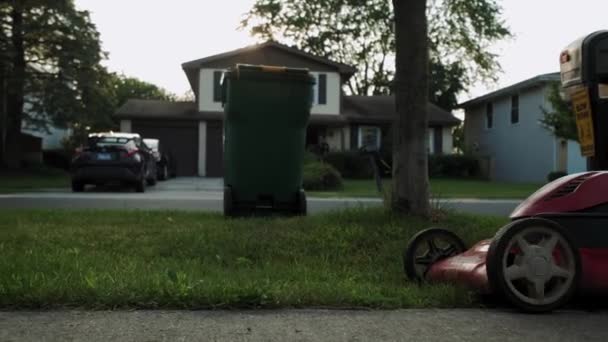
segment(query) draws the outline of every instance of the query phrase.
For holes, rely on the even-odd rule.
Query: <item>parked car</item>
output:
[[[157,174],[157,178],[160,180],[166,180],[170,178],[175,176],[175,164],[173,159],[169,152],[163,148],[165,146],[161,144],[159,139],[144,138],[144,142],[152,151],[154,158],[156,162]]]
[[[88,136],[87,145],[78,150],[71,163],[72,187],[73,192],[82,192],[87,184],[103,184],[111,182],[119,182],[134,186],[137,192],[145,192],[145,185],[154,185],[157,179],[156,164],[152,151],[143,142],[139,134],[110,132],[106,133],[93,133]]]

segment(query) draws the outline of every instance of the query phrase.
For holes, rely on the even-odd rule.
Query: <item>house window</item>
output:
[[[358,143],[358,148],[363,148],[368,151],[379,150],[381,145],[381,128],[374,126],[359,126]]]
[[[222,85],[221,83],[223,71],[214,71],[213,76],[214,87],[213,88],[213,101],[216,102],[221,102],[222,100]]]
[[[493,128],[493,105],[492,103],[488,103],[486,106],[486,128],[489,129]]]
[[[511,101],[511,124],[515,124],[519,122],[519,96],[517,95],[513,95]]]
[[[318,77],[318,104],[323,105],[327,104],[327,75],[325,74],[319,74]]]

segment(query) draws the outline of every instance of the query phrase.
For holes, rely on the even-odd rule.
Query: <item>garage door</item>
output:
[[[175,122],[167,121],[132,121],[132,133],[138,133],[144,138],[155,138],[160,140],[161,144],[174,158],[176,165],[176,170],[177,176],[198,176],[198,121],[192,121]]]
[[[223,125],[222,121],[207,121],[207,128],[206,155],[207,156],[206,169],[206,177],[223,177]]]

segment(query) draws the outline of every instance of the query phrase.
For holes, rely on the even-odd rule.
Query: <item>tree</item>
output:
[[[453,147],[457,154],[458,153],[465,153],[466,148],[465,146],[464,127],[464,123],[461,123],[453,129],[452,133],[453,141]]]
[[[575,116],[572,111],[570,103],[563,98],[561,91],[561,85],[557,82],[552,84],[548,96],[548,100],[551,105],[552,110],[550,111],[541,106],[544,116],[541,122],[546,127],[553,132],[555,136],[560,138],[578,141],[578,134]]]
[[[95,94],[100,88],[100,61],[106,56],[101,49],[99,41],[99,34],[90,20],[88,12],[76,10],[72,0],[0,0],[0,76],[3,104],[1,108],[4,122],[0,143],[0,162],[14,168],[19,165],[21,128],[22,122],[43,126],[50,122],[61,125],[73,120],[95,104],[100,97]]]
[[[140,80],[136,78],[109,72],[105,68],[101,67],[96,76],[97,81],[94,86],[90,87],[87,93],[88,97],[86,105],[81,108],[83,114],[66,123],[73,131],[73,136],[64,144],[69,147],[77,146],[83,143],[89,131],[103,131],[116,129],[118,125],[113,118],[113,114],[130,99],[162,100],[167,101],[175,101],[177,97],[173,94],[153,84]]]
[[[251,34],[264,40],[279,40],[288,42],[307,52],[357,66],[359,71],[348,82],[347,91],[353,94],[366,95],[392,93],[391,83],[394,76],[395,34],[393,25],[394,17],[391,0],[258,0],[244,18],[240,27],[250,29]],[[494,0],[432,0],[426,14],[429,18],[430,74],[429,99],[444,108],[453,109],[457,103],[457,95],[478,79],[493,80],[499,67],[495,56],[487,48],[496,41],[511,36],[500,17],[501,9]]]
[[[177,96],[151,83],[146,82],[133,77],[128,77],[124,75],[119,75],[113,74],[112,77],[113,86],[115,93],[117,108],[123,105],[127,100],[132,99],[162,100],[167,101],[177,101]]]
[[[393,128],[393,141],[394,145],[393,156],[393,186],[391,200],[392,211],[407,213],[427,217],[430,213],[428,171],[428,154],[426,149],[425,138],[428,125],[427,105],[428,101],[428,76],[429,50],[427,34],[426,0],[393,0],[395,25],[396,56],[395,93],[397,114]]]

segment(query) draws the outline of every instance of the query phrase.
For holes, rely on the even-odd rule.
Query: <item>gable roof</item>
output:
[[[395,98],[393,95],[383,96],[343,96],[343,114],[351,121],[363,123],[392,122],[396,115],[395,102]],[[434,126],[455,126],[460,124],[461,120],[452,115],[450,112],[443,109],[432,103],[428,103],[428,107],[429,125]]]
[[[342,74],[351,75],[356,72],[356,68],[349,65],[333,61],[324,57],[320,57],[286,45],[273,41],[269,41],[265,43],[253,45],[223,53],[195,60],[183,63],[181,67],[185,70],[194,69],[198,69],[208,63],[245,53],[270,47],[279,49],[295,55],[309,59],[318,63],[324,64],[335,69]]]
[[[343,81],[347,80],[356,72],[356,68],[342,63],[337,62],[305,52],[301,50],[272,41],[250,46],[219,54],[183,63],[182,67],[195,94],[198,94],[199,70],[205,67],[216,69],[221,65],[224,68],[239,61],[238,57],[242,55],[247,60],[247,55],[251,60],[240,63],[259,64],[280,64],[293,67],[303,67],[292,60],[288,61],[286,56],[293,56],[310,64],[319,66],[327,70],[335,71],[343,75]],[[266,49],[271,49],[276,50],[283,54],[282,56],[275,56],[268,61],[269,57],[263,54]],[[257,54],[257,58],[253,56]],[[251,61],[252,57],[254,61]]]
[[[539,75],[537,76],[498,90],[462,103],[458,105],[458,108],[465,108],[477,105],[496,98],[514,95],[523,90],[549,83],[558,82],[562,80],[559,72],[551,73]]]

